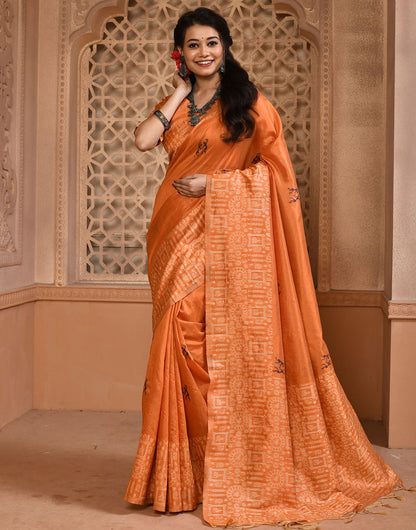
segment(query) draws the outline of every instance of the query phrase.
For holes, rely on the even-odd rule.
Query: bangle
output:
[[[165,130],[168,130],[170,127],[170,123],[168,119],[166,117],[160,110],[156,110],[154,113],[155,116],[161,121],[163,125]]]

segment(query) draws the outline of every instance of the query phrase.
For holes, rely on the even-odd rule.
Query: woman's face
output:
[[[218,33],[215,29],[209,26],[193,25],[186,30],[182,52],[184,56],[187,67],[195,76],[208,77],[217,73],[222,62],[224,50]]]

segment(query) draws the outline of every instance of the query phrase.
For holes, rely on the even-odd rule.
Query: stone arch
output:
[[[173,26],[180,14],[201,4],[193,0],[182,2],[167,0],[162,3],[151,0],[127,0],[123,15],[112,16],[102,24],[100,39],[85,44],[79,51],[79,132],[77,177],[79,209],[77,261],[81,266],[76,278],[92,282],[138,282],[146,285],[145,236],[150,218],[154,196],[165,170],[166,159],[160,147],[148,154],[135,151],[132,134],[135,124],[146,116],[157,102],[169,91],[169,80],[175,66],[169,59]],[[247,69],[255,82],[276,107],[281,115],[286,138],[300,188],[306,233],[315,275],[318,252],[319,162],[319,87],[319,30],[307,22],[305,12],[297,0],[273,3],[269,1],[246,0],[205,3],[227,17],[235,42],[233,52]]]

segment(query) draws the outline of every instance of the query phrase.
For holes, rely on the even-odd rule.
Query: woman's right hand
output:
[[[191,91],[192,89],[192,84],[188,75],[184,80],[179,74],[179,70],[176,70],[172,80],[172,84],[175,90],[182,94],[184,99]]]

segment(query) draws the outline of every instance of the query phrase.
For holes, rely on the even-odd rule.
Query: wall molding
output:
[[[321,291],[330,291],[331,261],[331,203],[330,198],[332,157],[332,138],[331,134],[332,120],[332,13],[329,0],[321,0],[322,17],[321,26],[321,43],[322,48],[321,57],[321,80],[320,109],[321,115],[320,144],[320,165],[319,200],[319,218],[318,223],[319,229],[318,272],[318,286]]]
[[[383,292],[375,291],[336,291],[317,291],[317,299],[320,307],[377,307],[384,308],[386,299]]]
[[[151,292],[149,288],[81,286],[68,286],[62,287],[54,285],[48,285],[38,284],[0,294],[0,310],[16,306],[39,301],[62,301],[85,302],[104,302],[137,303],[151,303]]]
[[[36,301],[37,299],[37,295],[36,286],[28,286],[30,287],[21,288],[16,290],[5,292],[0,294],[0,310]]]
[[[57,105],[57,139],[56,162],[56,207],[55,252],[55,283],[58,285],[63,285],[66,277],[66,268],[67,250],[66,246],[67,236],[67,225],[66,221],[67,211],[67,184],[65,160],[67,159],[67,148],[65,140],[67,138],[68,120],[68,88],[69,83],[68,44],[70,21],[70,5],[67,0],[65,0],[60,4],[59,47],[59,61]]]
[[[7,292],[0,293],[0,310],[16,306],[39,301],[62,301],[85,302],[152,303],[150,287],[115,287],[83,285],[61,286],[42,284],[36,284]],[[379,308],[389,320],[416,320],[416,302],[388,300],[383,292],[379,291],[316,291],[317,298],[319,307]]]
[[[398,320],[402,319],[411,320],[416,320],[416,301],[405,301],[389,300],[386,296],[384,292],[378,291],[317,291],[317,297],[318,303],[320,307],[376,307],[381,309],[386,317],[390,320]]]
[[[407,302],[389,301],[389,311],[388,318],[392,320],[392,319],[399,320],[416,320],[416,302]]]

